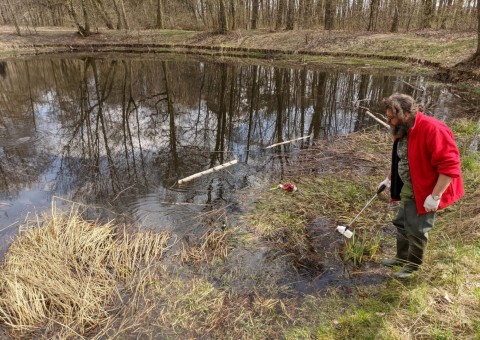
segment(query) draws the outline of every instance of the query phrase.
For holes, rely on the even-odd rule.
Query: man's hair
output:
[[[409,113],[413,118],[415,117],[418,109],[418,105],[415,100],[415,99],[408,95],[403,94],[399,93],[394,93],[389,97],[382,100],[385,106],[385,109],[391,109],[394,116],[401,119],[404,117],[405,113]]]
[[[382,100],[385,106],[385,109],[391,109],[394,116],[401,120],[404,118],[406,113],[410,114],[406,122],[401,122],[396,125],[391,127],[391,134],[397,138],[403,138],[408,132],[414,124],[417,111],[419,107],[415,100],[410,96],[403,94],[398,93],[394,93],[389,97]]]

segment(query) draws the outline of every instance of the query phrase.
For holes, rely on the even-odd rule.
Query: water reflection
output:
[[[2,239],[14,234],[15,226],[23,220],[28,211],[43,210],[49,207],[53,195],[98,207],[103,214],[114,212],[148,227],[176,230],[192,227],[192,218],[207,207],[227,201],[232,190],[255,184],[259,174],[269,170],[280,171],[288,158],[282,157],[296,147],[308,147],[311,139],[266,150],[268,145],[312,134],[314,139],[357,130],[376,124],[359,109],[359,104],[381,111],[375,104],[396,90],[406,92],[428,104],[432,114],[436,114],[435,105],[448,114],[449,93],[437,88],[430,88],[423,77],[349,71],[338,69],[280,68],[269,66],[206,62],[180,57],[178,62],[156,58],[86,58],[81,59],[61,58],[3,61],[0,65],[2,95],[0,99],[0,227]],[[203,177],[179,189],[176,180],[233,159],[239,159],[240,163],[231,169]]]

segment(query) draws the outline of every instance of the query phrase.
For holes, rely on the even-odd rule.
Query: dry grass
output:
[[[182,263],[189,264],[210,263],[218,259],[225,260],[236,242],[236,236],[237,230],[234,228],[230,228],[226,230],[222,230],[215,228],[208,228],[205,232],[199,239],[199,241],[189,245],[184,244],[180,256]]]
[[[165,44],[204,47],[208,48],[215,47],[221,49],[226,47],[239,49],[268,51],[272,50],[290,52],[311,52],[344,53],[351,56],[369,55],[412,58],[418,60],[425,60],[439,63],[444,66],[452,66],[458,62],[467,58],[475,52],[476,34],[441,30],[429,30],[417,32],[392,34],[364,32],[309,30],[280,31],[274,32],[267,30],[238,30],[224,35],[214,34],[210,32],[200,32],[176,30],[132,30],[126,31],[104,30],[87,38],[81,38],[72,27],[37,27],[38,34],[25,34],[21,36],[16,36],[14,27],[2,26],[0,30],[0,52],[22,53],[22,51],[32,54],[41,51],[55,52],[55,49],[62,51],[70,51],[69,46],[96,46],[107,45],[108,50],[117,45],[128,44],[130,49],[134,47],[140,48],[144,45]]]
[[[118,230],[110,223],[102,226],[83,220],[75,209],[68,214],[61,213],[54,208],[53,214],[42,221],[38,220],[27,226],[26,231],[11,244],[0,271],[0,318],[10,329],[14,335],[31,333],[41,329],[44,334],[62,334],[66,337],[87,334],[91,331],[111,326],[116,311],[123,309],[122,294],[133,286],[138,286],[147,276],[145,268],[161,257],[168,248],[169,234],[139,233],[127,234],[125,230]]]
[[[438,216],[424,267],[415,279],[405,282],[392,279],[386,283],[357,287],[350,294],[333,284],[321,294],[297,295],[286,277],[292,278],[292,259],[310,267],[322,260],[312,247],[319,239],[309,240],[308,224],[315,218],[324,218],[332,227],[351,220],[375,191],[377,183],[383,179],[389,160],[390,139],[383,131],[340,136],[330,141],[319,142],[314,148],[300,151],[299,163],[292,162],[286,173],[299,189],[296,193],[266,190],[258,197],[258,205],[248,218],[249,224],[232,225],[221,208],[201,216],[211,222],[200,238],[189,240],[178,252],[159,262],[168,248],[169,234],[129,233],[110,224],[102,226],[82,220],[75,210],[64,216],[55,211],[50,218],[33,223],[11,246],[0,272],[0,316],[14,337],[34,337],[41,333],[44,338],[89,338],[242,339],[372,338],[385,339],[471,339],[480,334],[478,302],[480,294],[479,243],[480,235],[480,179],[477,172],[465,171],[467,196],[452,208]],[[367,239],[389,220],[385,202],[378,198],[354,225]]]

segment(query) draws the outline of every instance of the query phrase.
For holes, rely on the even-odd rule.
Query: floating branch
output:
[[[360,108],[364,109],[367,114],[382,125],[387,128],[390,128],[390,126],[385,122],[376,117],[373,113],[372,113],[366,108],[362,107]]]
[[[239,161],[237,160],[232,160],[232,161],[219,165],[204,171],[195,174],[187,177],[180,180],[178,180],[178,184],[182,184],[202,176],[210,173],[218,171],[235,164]]]
[[[306,139],[311,137],[311,135],[307,135],[309,136],[306,136],[298,138],[291,140],[278,143],[270,145],[271,146],[266,147],[266,149],[268,149],[276,146],[285,144],[300,140]]]
[[[412,89],[417,90],[423,92],[425,91],[425,89],[422,85],[422,87],[417,87],[403,80],[401,80],[399,81],[411,87]]]

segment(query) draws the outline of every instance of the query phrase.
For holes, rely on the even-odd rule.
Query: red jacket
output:
[[[421,114],[423,113],[417,112],[415,123],[408,135],[408,159],[413,188],[418,214],[423,214],[427,213],[423,206],[426,197],[432,193],[440,173],[452,178],[451,183],[441,197],[439,209],[449,206],[461,198],[464,194],[463,182],[461,172],[461,165],[459,153],[453,134],[446,124],[437,119]]]

